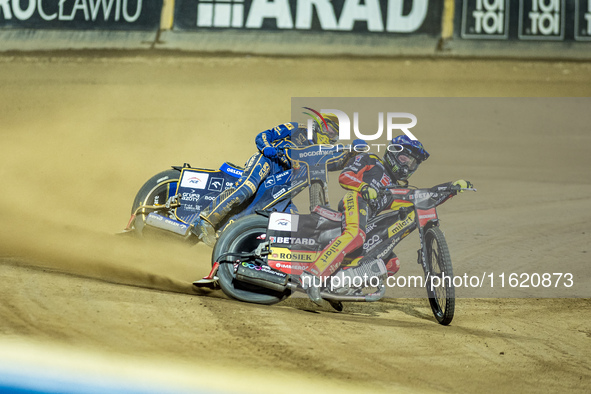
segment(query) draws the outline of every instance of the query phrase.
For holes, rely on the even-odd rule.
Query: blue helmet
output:
[[[384,155],[384,160],[389,169],[397,180],[407,180],[416,170],[420,163],[428,159],[429,154],[418,140],[411,140],[407,135],[401,135],[392,139],[391,143],[386,151]]]

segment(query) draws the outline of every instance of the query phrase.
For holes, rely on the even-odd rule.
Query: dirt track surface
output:
[[[219,292],[194,292],[190,283],[208,271],[211,250],[201,244],[193,247],[155,240],[150,242],[113,236],[125,226],[133,198],[140,185],[155,173],[182,162],[216,168],[224,159],[243,163],[252,153],[254,133],[290,119],[290,97],[303,96],[534,96],[590,96],[591,66],[583,63],[428,60],[275,59],[252,57],[123,57],[102,55],[94,57],[0,57],[0,174],[4,191],[0,196],[0,371],[13,369],[36,376],[47,370],[89,381],[106,379],[178,391],[270,392],[289,391],[318,392],[498,392],[590,392],[591,386],[590,299],[458,298],[455,321],[448,328],[435,324],[425,299],[388,299],[380,303],[347,305],[342,313],[312,306],[306,299],[296,298],[272,307],[252,305],[229,300]],[[580,296],[589,297],[590,277],[588,251],[590,243],[591,195],[589,123],[580,120],[567,130],[524,130],[498,135],[522,150],[503,153],[479,129],[471,140],[446,128],[445,138],[427,132],[423,141],[433,153],[417,183],[426,185],[461,177],[475,181],[480,192],[449,203],[442,212],[455,267],[511,266],[574,270]],[[402,273],[414,265],[415,244],[401,252]],[[507,186],[512,194],[499,192]]]

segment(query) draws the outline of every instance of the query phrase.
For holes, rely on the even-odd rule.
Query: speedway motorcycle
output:
[[[418,229],[420,241],[417,261],[423,270],[425,287],[431,308],[438,322],[446,326],[453,320],[455,305],[455,289],[451,280],[443,281],[442,277],[453,277],[452,263],[444,235],[439,226],[437,207],[461,191],[474,189],[447,184],[443,184],[427,189],[408,187],[393,187],[381,189],[380,193],[391,193],[398,199],[412,203],[396,211],[388,211],[371,219],[367,225],[366,244],[347,256],[340,268],[321,285],[321,297],[340,312],[343,308],[342,302],[371,302],[381,300],[386,293],[387,270],[384,262],[391,256],[396,245],[413,231]],[[295,291],[304,292],[299,277],[306,268],[315,262],[324,248],[336,237],[341,234],[341,213],[326,207],[316,207],[310,214],[306,215],[259,211],[255,214],[246,216],[231,224],[221,236],[213,250],[214,266],[211,275],[216,274],[222,291],[231,298],[247,302],[263,304],[274,304],[287,298]]]
[[[190,230],[190,225],[209,204],[220,194],[227,195],[231,194],[237,181],[245,169],[225,161],[217,170],[191,167],[187,162],[182,166],[174,166],[170,169],[156,174],[143,185],[135,196],[131,211],[131,215],[124,233],[141,236],[148,232],[170,235],[186,241],[195,243],[199,240]],[[268,176],[250,199],[233,211],[217,233],[222,233],[227,225],[246,215],[252,214],[259,210],[273,210],[279,212],[298,211],[291,198],[309,187],[310,202],[312,206],[329,204],[327,191],[328,177],[328,167],[337,160],[345,160],[352,150],[349,146],[336,145],[330,148],[319,149],[318,145],[311,146],[290,149],[287,154],[292,163],[292,168],[281,173]]]

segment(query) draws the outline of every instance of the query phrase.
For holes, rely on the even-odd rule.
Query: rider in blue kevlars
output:
[[[294,122],[286,123],[260,133],[256,136],[255,140],[258,151],[246,162],[243,174],[229,193],[223,193],[216,197],[192,224],[191,231],[209,246],[213,247],[216,240],[216,232],[224,222],[227,216],[233,208],[241,204],[254,195],[257,189],[267,176],[281,173],[291,168],[291,163],[286,152],[289,148],[317,144],[336,144],[338,135],[338,118],[332,114],[323,114],[326,124],[321,126],[315,125],[313,132],[313,140],[309,141],[307,135],[307,129]],[[334,170],[342,168],[347,157],[343,154],[343,160],[337,164],[341,167]]]

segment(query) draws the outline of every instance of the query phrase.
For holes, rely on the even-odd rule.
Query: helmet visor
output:
[[[338,134],[338,128],[336,124],[332,121],[330,120],[326,120],[326,123],[328,127],[326,131],[327,136],[332,140],[337,138]]]
[[[404,153],[399,153],[396,155],[396,159],[399,164],[406,167],[411,171],[415,171],[417,168],[419,163],[417,159]]]

